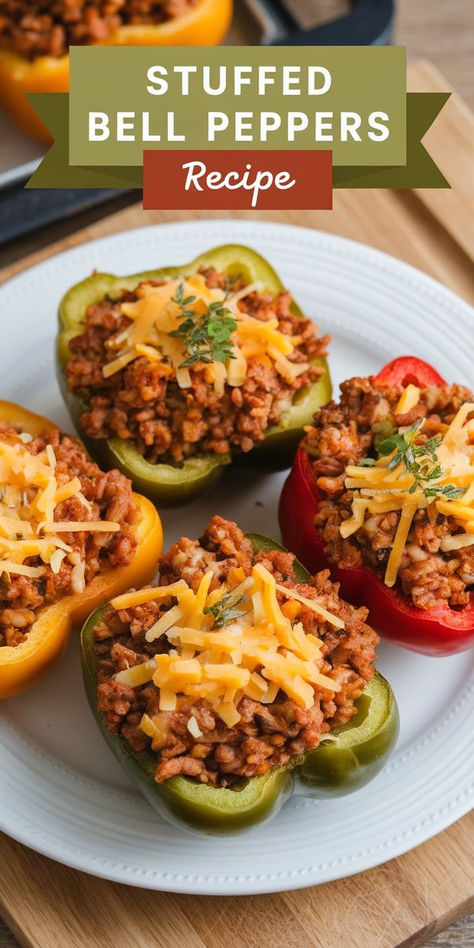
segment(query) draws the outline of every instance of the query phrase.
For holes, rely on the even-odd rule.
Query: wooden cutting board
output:
[[[289,948],[406,948],[424,943],[430,936],[474,908],[474,863],[473,858],[474,818],[471,814],[428,842],[401,857],[363,874],[317,887],[273,895],[233,898],[201,898],[134,889],[97,879],[55,863],[5,837],[0,837],[0,912],[22,945],[46,948],[56,944],[62,948],[178,948],[222,948],[232,942],[244,948],[273,948],[277,943]],[[333,212],[269,212],[263,217],[318,228],[357,239],[401,258],[432,275],[469,300],[474,300],[474,189],[469,169],[474,153],[474,119],[454,95],[425,139],[454,190],[409,192],[371,191],[336,191]],[[185,213],[144,212],[136,204],[3,268],[0,281],[63,249],[109,233],[156,222],[187,218]],[[410,90],[434,91],[448,86],[427,63],[421,63],[409,69]],[[216,213],[195,215],[203,217],[229,216]],[[38,246],[38,238],[30,238],[29,247]],[[236,216],[263,216],[255,212]]]

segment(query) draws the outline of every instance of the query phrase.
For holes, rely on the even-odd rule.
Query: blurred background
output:
[[[282,19],[286,10],[299,29],[309,31],[315,27],[326,27],[339,18],[353,14],[352,19],[343,24],[339,34],[341,38],[333,39],[334,33],[320,31],[315,41],[353,44],[356,22],[358,42],[373,42],[373,24],[391,18],[391,25],[387,31],[386,41],[407,46],[409,59],[427,58],[440,69],[450,84],[459,92],[470,107],[474,109],[474,71],[472,67],[474,47],[474,0],[395,0],[389,3],[384,0],[355,4],[348,0],[242,0],[237,0],[233,24],[229,36],[231,42],[260,42],[264,31],[258,17],[268,21]],[[287,29],[287,36],[291,37],[292,29]],[[357,6],[361,12],[357,17]],[[393,13],[390,18],[390,7]]]
[[[393,43],[407,46],[409,62],[421,59],[429,60],[442,74],[441,88],[454,88],[469,107],[474,108],[474,71],[472,67],[474,24],[474,0],[339,0],[235,0],[232,22],[224,42],[233,45],[265,44],[358,45]],[[136,198],[136,192],[70,191],[24,192],[23,185],[44,153],[45,144],[24,133],[1,106],[5,84],[1,69],[5,36],[2,26],[5,12],[39,6],[38,0],[30,5],[23,0],[0,1],[0,247],[53,222],[72,220],[75,216],[111,202],[129,203]],[[226,27],[224,9],[230,8],[230,0],[215,0],[211,23],[201,27],[187,42],[216,41]],[[93,0],[78,0],[78,6],[93,6]],[[194,0],[193,10],[197,11],[203,0]],[[49,6],[45,1],[40,8],[45,9]]]

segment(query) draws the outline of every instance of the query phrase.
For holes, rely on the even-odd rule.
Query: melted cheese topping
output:
[[[339,690],[339,685],[320,671],[324,661],[321,650],[322,642],[314,635],[306,633],[301,622],[292,623],[287,613],[298,614],[303,604],[323,620],[340,629],[345,624],[316,602],[301,595],[291,588],[279,584],[261,563],[253,567],[251,576],[241,579],[242,570],[230,571],[227,586],[208,592],[213,575],[211,570],[204,576],[196,593],[183,581],[167,586],[130,593],[116,598],[112,603],[116,609],[128,608],[150,600],[173,596],[178,602],[161,615],[144,637],[150,642],[165,634],[173,649],[146,662],[117,673],[115,680],[133,687],[152,680],[160,691],[159,706],[162,711],[175,711],[179,694],[195,699],[206,699],[230,728],[241,720],[237,707],[243,695],[265,703],[273,702],[280,688],[303,709],[314,705],[316,687],[331,692]],[[232,603],[243,612],[223,627],[213,628],[214,616],[210,611],[230,591]],[[280,606],[276,591],[286,596],[285,613]],[[149,719],[143,721],[144,729],[149,734]]]
[[[410,383],[404,390],[394,410],[394,414],[405,414],[418,404],[420,397],[420,389],[416,386]]]
[[[202,274],[195,274],[183,280],[171,280],[158,287],[147,285],[138,288],[138,301],[121,304],[122,313],[132,321],[128,327],[110,338],[107,343],[108,350],[116,356],[103,366],[103,376],[108,378],[136,359],[146,357],[149,361],[162,363],[164,374],[172,373],[183,390],[191,386],[191,377],[188,368],[181,365],[189,356],[181,338],[171,335],[179,328],[181,308],[173,299],[182,285],[182,298],[195,297],[186,307],[198,316],[207,313],[210,303],[221,302],[237,321],[237,327],[230,340],[233,358],[227,359],[226,363],[214,362],[208,364],[196,363],[193,368],[204,373],[206,381],[213,385],[220,396],[224,393],[224,384],[234,387],[242,386],[246,378],[248,359],[254,357],[271,359],[276,370],[288,383],[308,369],[308,362],[294,363],[288,358],[302,339],[279,332],[277,317],[263,321],[239,311],[238,301],[263,286],[258,283],[252,284],[226,298],[221,289],[209,289]]]
[[[58,484],[56,473],[56,459],[53,447],[49,444],[37,455],[31,454],[24,445],[33,439],[22,432],[19,442],[11,443],[0,441],[0,573],[15,574],[36,578],[44,574],[46,565],[57,574],[65,557],[71,554],[71,563],[77,566],[77,554],[57,534],[66,532],[93,531],[118,532],[121,525],[112,521],[92,520],[59,522],[54,520],[55,509],[60,502],[72,497],[78,498],[87,511],[91,506],[81,493],[81,482],[76,476],[66,483]],[[44,565],[32,566],[25,564],[25,559],[38,556]]]
[[[402,462],[392,471],[386,470],[393,455],[380,458],[373,467],[350,465],[346,467],[345,487],[353,490],[352,516],[341,523],[340,533],[343,538],[349,537],[363,526],[366,515],[400,510],[401,514],[387,566],[384,581],[390,587],[395,584],[403,554],[415,513],[433,503],[437,513],[454,518],[456,525],[464,531],[442,539],[441,550],[447,552],[464,548],[474,543],[474,418],[474,403],[464,403],[445,432],[436,454],[442,473],[439,479],[430,481],[430,486],[452,485],[466,491],[458,500],[441,496],[430,500],[418,486],[410,493],[415,484],[415,479]],[[415,386],[409,384],[402,394],[395,409],[395,413],[406,413],[419,402],[420,390]]]

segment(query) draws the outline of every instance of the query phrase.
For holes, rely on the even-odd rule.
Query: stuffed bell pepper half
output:
[[[69,46],[75,45],[156,46],[185,45],[216,45],[224,38],[232,17],[233,0],[50,0],[0,0],[0,103],[12,116],[28,135],[50,143],[49,133],[26,98],[25,93],[67,92],[69,88]]]
[[[381,635],[410,649],[433,656],[450,655],[474,645],[474,394],[462,385],[448,384],[430,365],[414,357],[401,357],[386,365],[377,376],[350,379],[341,385],[341,398],[318,411],[297,452],[292,469],[283,489],[280,505],[280,522],[283,539],[311,571],[329,566],[343,596],[356,605],[367,604],[371,621]]]
[[[147,499],[132,493],[130,482],[118,471],[103,472],[89,459],[80,443],[64,433],[44,418],[11,403],[0,401],[0,699],[11,697],[33,685],[63,653],[71,626],[80,625],[95,606],[133,585],[149,582],[155,574],[157,561],[162,549],[161,523],[154,507]]]
[[[124,277],[98,273],[71,288],[60,304],[57,356],[60,386],[74,421],[91,454],[103,465],[118,467],[140,491],[161,504],[181,503],[203,491],[228,464],[238,461],[278,470],[291,464],[294,451],[314,412],[331,398],[331,385],[325,357],[328,337],[320,337],[316,326],[302,314],[268,262],[251,248],[229,244],[209,251],[188,264]]]
[[[394,744],[398,733],[398,713],[391,687],[372,667],[378,637],[366,623],[367,609],[355,608],[342,601],[327,569],[313,577],[280,544],[259,535],[244,534],[236,524],[214,515],[200,540],[183,538],[160,559],[160,584],[121,595],[95,611],[86,623],[81,636],[84,679],[89,701],[107,743],[155,809],[172,822],[206,834],[227,834],[242,831],[271,817],[293,792],[317,798],[345,794],[360,788],[380,771]]]

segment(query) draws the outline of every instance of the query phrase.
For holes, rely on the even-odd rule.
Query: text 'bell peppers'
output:
[[[295,456],[292,469],[284,485],[280,501],[279,518],[282,538],[311,572],[330,567],[332,578],[340,583],[341,596],[356,605],[366,605],[369,609],[369,620],[379,635],[414,651],[433,656],[445,656],[465,650],[474,644],[474,601],[459,610],[453,610],[446,603],[424,610],[417,607],[395,588],[389,588],[375,572],[365,567],[341,568],[327,561],[322,534],[314,527],[314,520],[322,496],[317,486],[310,456],[301,444]],[[421,388],[431,385],[443,387],[447,384],[434,368],[416,357],[400,357],[387,364],[375,378],[382,385],[414,384]]]
[[[69,54],[59,57],[41,56],[31,60],[16,52],[0,48],[0,103],[28,135],[47,143],[51,142],[51,136],[26,98],[24,93],[65,92],[69,91]],[[186,13],[158,24],[124,24],[99,45],[130,46],[207,46],[219,44],[226,34],[232,18],[233,0],[200,0],[197,4]]]
[[[125,289],[132,290],[143,280],[175,279],[184,274],[194,273],[201,267],[212,267],[232,278],[242,276],[247,285],[257,282],[261,283],[266,291],[275,296],[285,288],[271,265],[255,251],[240,245],[225,245],[206,252],[190,263],[182,266],[167,267],[126,277],[119,277],[108,274],[97,274],[72,287],[65,295],[60,305],[57,350],[58,380],[65,400],[77,429],[92,455],[102,466],[117,467],[133,481],[134,487],[161,504],[175,504],[191,499],[210,485],[228,464],[244,462],[246,466],[261,467],[270,470],[281,470],[290,465],[305,425],[309,424],[315,411],[331,398],[331,382],[325,358],[315,360],[326,369],[316,382],[298,392],[291,407],[283,413],[280,423],[267,429],[264,440],[246,455],[235,455],[208,453],[189,458],[181,466],[162,463],[151,464],[142,456],[132,443],[115,437],[108,440],[90,439],[81,429],[80,418],[86,408],[76,395],[69,392],[66,379],[66,366],[72,356],[69,346],[69,341],[81,332],[87,308],[103,299],[106,295],[115,296]],[[302,316],[298,305],[292,304],[292,313]]]
[[[91,708],[102,733],[111,750],[155,810],[175,825],[210,835],[226,835],[241,832],[274,816],[290,795],[297,794],[315,799],[344,795],[361,788],[381,770],[396,742],[399,728],[398,711],[394,695],[387,681],[378,672],[365,687],[362,696],[356,701],[357,714],[346,724],[323,738],[319,747],[262,776],[243,779],[238,789],[217,788],[199,783],[185,776],[174,776],[162,783],[155,782],[156,756],[149,752],[135,752],[122,736],[112,734],[105,728],[98,707],[97,687],[100,658],[94,652],[94,628],[101,622],[106,606],[94,612],[84,625],[81,636],[81,656],[85,688]],[[254,551],[284,549],[277,542],[256,534],[247,534],[253,545]],[[301,583],[309,579],[309,572],[295,561],[295,571]]]
[[[25,640],[16,646],[0,646],[0,699],[10,698],[32,686],[61,656],[66,647],[70,631],[75,626],[80,626],[91,611],[103,602],[133,586],[141,586],[152,580],[156,572],[157,562],[162,550],[162,532],[161,521],[155,508],[147,499],[139,495],[134,495],[137,512],[135,531],[137,544],[132,560],[128,565],[107,570],[97,575],[82,593],[68,595],[38,611],[38,616]],[[7,402],[0,401],[0,425],[13,427],[34,437],[45,434],[54,427],[48,420],[21,407]]]

